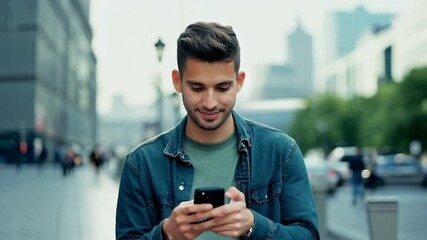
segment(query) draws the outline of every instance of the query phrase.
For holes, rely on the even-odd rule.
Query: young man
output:
[[[116,217],[116,239],[122,239],[276,239],[319,239],[317,214],[302,155],[295,141],[280,131],[245,119],[233,110],[237,95],[244,83],[245,73],[240,71],[240,48],[236,35],[231,27],[214,23],[198,22],[188,26],[178,39],[177,55],[178,69],[172,72],[173,83],[177,92],[181,93],[187,115],[176,127],[141,144],[127,155],[121,178]],[[197,187],[221,186],[226,190],[225,197],[227,201],[225,205],[215,208],[210,204],[193,204],[193,194]]]

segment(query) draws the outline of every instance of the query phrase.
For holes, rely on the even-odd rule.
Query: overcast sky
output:
[[[243,99],[255,80],[254,69],[269,64],[286,62],[287,47],[286,37],[295,29],[297,20],[301,19],[302,27],[313,36],[316,63],[322,60],[322,48],[325,30],[323,24],[325,13],[334,10],[350,10],[361,4],[370,12],[382,12],[399,13],[404,12],[411,8],[416,0],[323,0],[319,1],[301,0],[267,0],[263,1],[233,0],[217,0],[213,1],[197,0],[92,0],[91,19],[94,35],[93,45],[98,62],[97,70],[98,92],[98,111],[104,113],[109,110],[113,96],[119,94],[124,95],[127,102],[133,105],[147,105],[153,101],[155,97],[153,80],[160,71],[165,92],[173,92],[170,74],[172,69],[176,68],[176,39],[186,26],[196,21],[214,21],[233,26],[241,45],[241,69],[247,73],[245,85],[241,93]],[[160,36],[166,45],[161,65],[157,60],[157,55],[154,44]]]

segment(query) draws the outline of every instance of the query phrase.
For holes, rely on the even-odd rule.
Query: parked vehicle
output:
[[[374,175],[377,181],[377,185],[392,184],[418,184],[427,187],[427,169],[423,167],[419,161],[415,158],[410,155],[399,153],[397,154],[379,155],[376,160],[376,165],[374,169]]]
[[[326,180],[327,191],[330,193],[334,193],[338,187],[338,184],[339,180],[337,171],[327,162],[325,160],[318,158],[306,158],[305,161],[309,179],[312,186],[320,183]]]

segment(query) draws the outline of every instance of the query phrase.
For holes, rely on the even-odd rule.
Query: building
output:
[[[249,119],[281,130],[287,133],[294,119],[296,112],[305,108],[306,108],[307,103],[306,99],[298,98],[288,98],[286,99],[269,99],[257,100],[253,101],[249,104],[241,105],[236,106],[236,111],[244,117]]]
[[[33,1],[21,0],[0,0],[0,162],[6,162],[10,163],[20,161],[31,163],[35,161],[34,142],[42,142],[48,149],[48,160],[53,160],[54,148],[60,144],[77,144],[83,147],[94,147],[96,140],[96,58],[91,46],[92,36],[92,30],[89,24],[89,0],[52,1],[44,0]]]
[[[355,48],[360,37],[369,29],[382,29],[390,25],[395,16],[396,15],[385,13],[369,13],[363,6],[359,6],[352,11],[341,11],[330,13],[326,19],[326,23],[328,31],[327,37],[328,36],[326,49],[328,49],[328,60],[343,56],[349,53]]]
[[[273,64],[259,68],[256,70],[257,79],[260,79],[250,100],[236,105],[236,110],[243,116],[255,121],[268,125],[281,130],[287,132],[293,121],[296,112],[306,107],[306,99],[312,95],[313,91],[314,77],[313,51],[312,38],[302,27],[299,20],[295,29],[292,33],[288,35],[288,62],[284,64]]]
[[[288,37],[288,49],[289,53],[288,58],[289,60],[287,64],[275,64],[267,66],[263,78],[263,84],[260,95],[262,99],[298,98],[307,98],[312,94],[313,82],[313,55],[312,38],[302,27],[300,22],[298,21],[296,28]]]
[[[353,50],[349,53],[325,64],[321,69],[318,84],[316,88],[322,93],[332,93],[348,99],[356,95],[368,97],[375,95],[379,85],[389,81],[400,81],[412,68],[427,65],[427,16],[425,13],[427,10],[427,4],[423,1],[419,1],[413,10],[403,15],[397,17],[388,28],[384,28],[380,31],[373,29],[364,33]]]
[[[129,150],[141,142],[146,134],[145,131],[145,122],[150,122],[154,121],[153,113],[155,109],[148,108],[141,106],[132,106],[126,103],[124,97],[120,95],[114,96],[112,107],[108,113],[100,114],[99,119],[99,126],[98,137],[100,145],[105,148],[116,149],[118,146]]]
[[[120,148],[129,150],[133,148],[143,141],[171,128],[184,116],[181,113],[180,95],[174,93],[170,94],[165,94],[162,100],[163,105],[162,112],[163,110],[162,126],[160,126],[159,117],[159,98],[153,104],[145,106],[143,105],[135,105],[127,104],[124,97],[120,95],[114,96],[112,107],[108,113],[102,114],[99,117],[99,128],[98,135],[99,143],[102,147],[112,149]]]

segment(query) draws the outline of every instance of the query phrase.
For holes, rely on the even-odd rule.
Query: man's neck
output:
[[[200,143],[208,144],[212,144],[221,142],[225,140],[231,136],[235,131],[234,121],[232,115],[230,115],[230,117],[224,122],[222,126],[215,130],[204,130],[197,126],[191,126],[191,127],[188,125],[197,125],[193,122],[187,121],[186,131],[186,135],[193,140]]]

